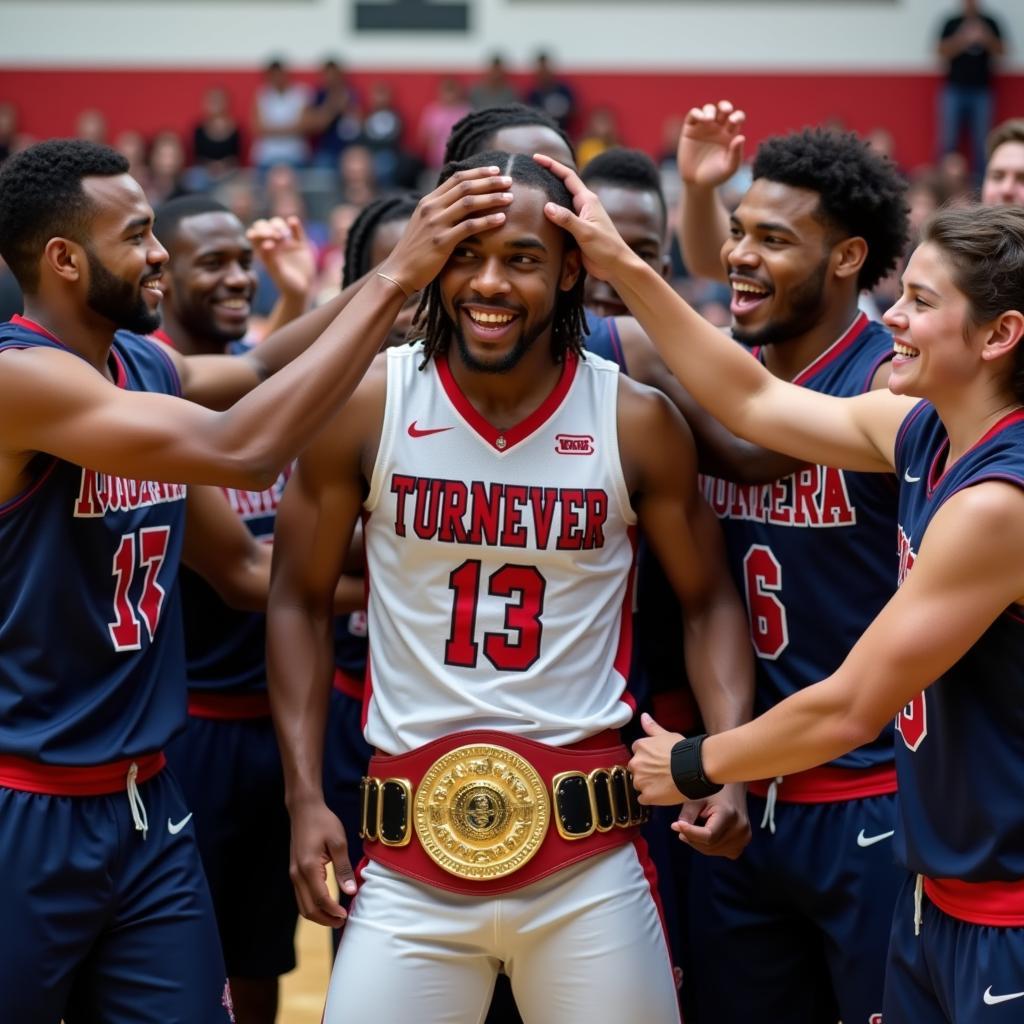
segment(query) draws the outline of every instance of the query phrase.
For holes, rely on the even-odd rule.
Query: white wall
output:
[[[957,0],[567,0],[470,0],[470,28],[466,34],[355,34],[351,28],[354,0],[0,0],[0,66],[259,66],[270,52],[282,53],[298,65],[313,65],[328,52],[340,52],[351,67],[404,68],[473,67],[494,50],[501,50],[511,66],[525,66],[539,46],[550,49],[559,64],[579,70],[836,70],[928,71],[934,68],[934,36],[943,17],[959,8]],[[1013,47],[1004,67],[1024,71],[1024,0],[986,0],[986,7],[1000,19]]]

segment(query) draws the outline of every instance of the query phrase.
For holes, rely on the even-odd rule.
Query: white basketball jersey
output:
[[[497,729],[560,746],[627,723],[633,711],[625,687],[631,648],[630,595],[636,521],[621,469],[617,438],[618,366],[596,356],[568,357],[555,389],[534,413],[504,433],[486,422],[459,389],[443,356],[421,369],[423,349],[418,345],[389,349],[385,418],[366,508],[365,538],[368,572],[369,691],[365,738],[384,753],[401,753],[452,732],[475,728]]]

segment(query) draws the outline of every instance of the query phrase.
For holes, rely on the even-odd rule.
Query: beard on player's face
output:
[[[734,321],[731,330],[734,339],[751,348],[784,343],[804,335],[814,328],[824,316],[826,304],[825,284],[829,260],[823,259],[814,270],[801,284],[793,286],[786,295],[786,306],[778,316],[774,316],[762,325],[746,329]],[[772,298],[777,303],[781,293],[776,292]]]
[[[451,323],[451,332],[457,344],[461,360],[468,369],[478,373],[499,374],[507,373],[515,368],[540,337],[553,323],[556,310],[554,306],[542,321],[522,330],[511,348],[493,359],[480,359],[471,350],[457,319]]]
[[[107,269],[94,252],[87,248],[85,249],[89,270],[89,283],[86,299],[87,306],[94,312],[112,322],[116,328],[142,334],[150,333],[160,327],[161,319],[159,308],[151,311],[142,292],[142,282],[160,276],[160,270],[147,274],[135,285],[117,276]]]

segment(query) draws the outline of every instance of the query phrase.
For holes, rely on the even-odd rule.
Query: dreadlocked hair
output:
[[[514,192],[516,185],[541,190],[548,201],[572,210],[573,206],[571,194],[560,179],[525,154],[511,154],[501,151],[490,151],[474,155],[465,160],[446,164],[441,170],[437,185],[441,184],[458,171],[494,165],[502,168],[502,174],[512,178]],[[584,307],[585,270],[581,269],[576,281],[568,290],[558,290],[551,330],[551,352],[555,361],[562,362],[568,352],[583,356],[583,338],[588,332]],[[435,355],[446,352],[452,339],[454,326],[442,303],[439,277],[435,277],[424,290],[416,314],[416,321],[423,326],[423,369]],[[575,239],[567,230],[564,234],[566,251],[578,248]]]
[[[412,192],[403,192],[373,200],[362,209],[351,225],[346,240],[342,281],[342,289],[346,288],[371,270],[370,262],[370,252],[377,229],[387,223],[410,219],[416,208],[419,196]]]
[[[909,232],[905,182],[895,165],[888,159],[873,152],[865,142],[852,133],[840,133],[817,128],[765,140],[758,149],[752,168],[754,180],[762,178],[788,186],[806,189],[819,194],[819,219],[845,235],[862,237],[867,244],[868,253],[858,277],[858,288],[870,289],[894,266],[905,250]]]
[[[444,164],[464,160],[485,149],[489,149],[495,135],[502,129],[520,127],[538,127],[547,128],[559,135],[575,159],[575,150],[566,133],[552,118],[538,109],[521,104],[515,103],[470,112],[454,125],[449,136],[444,155]]]

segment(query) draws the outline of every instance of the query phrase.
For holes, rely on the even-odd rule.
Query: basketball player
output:
[[[943,209],[928,222],[903,277],[903,294],[885,316],[895,335],[889,390],[843,400],[783,382],[728,344],[630,253],[572,170],[555,168],[572,189],[579,218],[549,204],[547,216],[575,233],[591,271],[610,277],[693,395],[732,428],[801,457],[878,472],[895,469],[899,487],[898,590],[834,673],[780,703],[752,723],[724,735],[684,740],[648,721],[632,763],[645,802],[661,803],[713,790],[719,782],[801,772],[871,739],[895,714],[900,809],[894,850],[909,874],[897,903],[889,952],[883,1019],[937,1024],[1018,1021],[1024,997],[1024,843],[1021,838],[1019,773],[1024,710],[1024,386],[1024,212],[1018,206]]]
[[[0,693],[0,905],[4,906],[3,954],[0,958],[0,1018],[28,1023],[57,1021],[229,1020],[232,1004],[187,808],[160,752],[184,721],[184,670],[176,576],[181,548],[186,483],[218,483],[248,489],[265,487],[348,395],[380,344],[379,317],[396,314],[406,297],[386,269],[366,283],[342,315],[308,351],[256,388],[259,358],[183,357],[139,335],[157,328],[166,252],[152,235],[152,213],[120,154],[89,142],[57,140],[36,145],[5,162],[0,174],[0,252],[23,288],[26,315],[0,328],[0,635],[6,666]],[[410,282],[427,282],[462,238],[494,222],[506,182],[484,169],[460,175],[425,201],[418,226],[405,240],[401,271]],[[194,396],[234,406],[216,413],[182,399]]]
[[[329,597],[354,523],[363,507],[368,564],[370,657],[365,736],[376,749],[365,791],[363,881],[336,960],[325,1013],[326,1021],[481,1020],[500,964],[508,974],[524,1021],[676,1021],[679,1013],[664,937],[637,848],[615,730],[632,716],[626,693],[632,524],[642,523],[683,600],[691,676],[712,729],[744,713],[750,665],[741,609],[723,571],[715,521],[697,495],[693,448],[682,420],[666,400],[618,375],[613,363],[580,354],[582,281],[576,248],[543,218],[544,201],[569,202],[556,180],[524,156],[484,154],[443,171],[496,161],[513,177],[513,200],[504,226],[466,239],[427,290],[425,340],[390,352],[369,374],[345,417],[340,415],[302,457],[280,508],[269,621],[270,692],[282,748],[293,831],[293,877],[304,916],[338,926],[345,914],[325,886],[326,863],[352,888],[344,833],[322,801],[319,757],[331,660]]]
[[[888,848],[894,826],[896,788],[891,730],[830,766],[792,778],[761,780],[750,786],[749,813],[756,830],[750,845],[736,863],[701,858],[692,864],[689,910],[693,965],[688,977],[700,1020],[744,1021],[761,1012],[780,1022],[866,1020],[881,1010],[886,935],[899,880]],[[857,308],[858,292],[883,276],[901,254],[907,229],[902,185],[895,171],[852,136],[809,131],[765,142],[754,165],[754,183],[733,215],[722,264],[733,285],[733,332],[778,377],[827,394],[856,395],[885,383],[893,346],[888,331],[868,322]],[[723,523],[733,578],[745,592],[757,662],[756,708],[763,710],[832,671],[894,590],[890,544],[895,525],[895,492],[891,479],[808,466],[773,484],[751,487],[705,477],[705,494]],[[684,837],[692,827],[685,820],[677,826]]]

